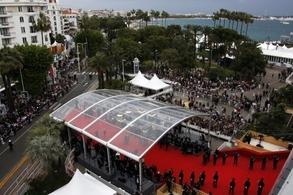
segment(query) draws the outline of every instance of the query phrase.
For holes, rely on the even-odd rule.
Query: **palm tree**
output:
[[[51,28],[51,25],[49,17],[48,17],[42,12],[40,12],[39,17],[37,20],[37,23],[34,24],[34,28],[35,27],[37,31],[41,32],[42,47],[44,44],[44,39],[43,34],[44,32],[48,32]]]
[[[224,21],[223,25],[225,28],[225,23],[227,15],[227,12],[229,12],[225,9],[220,9],[220,15],[222,19],[223,17],[223,23]]]
[[[37,136],[30,140],[30,141],[26,150],[27,153],[32,160],[36,160],[40,161],[42,166],[47,169],[50,169],[53,163],[57,164],[60,160],[61,159],[65,157],[65,149],[62,144],[60,140],[60,139],[50,135],[44,135],[40,136]]]
[[[150,13],[152,23],[153,25],[153,21],[155,17],[156,13],[156,11],[155,10],[151,10]]]
[[[190,34],[192,45],[194,58],[196,61],[197,53],[197,34],[198,36],[199,32],[202,32],[202,27],[198,25],[187,25],[186,28],[187,32]]]
[[[240,18],[241,24],[240,31],[240,35],[242,35],[243,31],[243,25],[246,18],[246,13],[242,12],[240,12]]]
[[[7,97],[9,111],[11,112],[15,110],[14,103],[14,99],[12,95],[11,84],[11,76],[14,71],[20,70],[23,66],[23,58],[21,53],[19,52],[14,48],[13,49],[9,48],[4,48],[0,50],[0,72],[4,85],[6,93],[6,99]]]
[[[167,11],[162,11],[161,16],[164,20],[164,24],[166,27],[166,20],[169,16],[169,13],[165,12]]]
[[[145,21],[146,26],[147,26],[149,21],[150,21],[150,15],[149,17],[148,12],[144,12],[142,16],[142,20]]]
[[[214,29],[216,25],[216,23],[219,19],[219,16],[217,11],[216,13],[214,13],[212,18],[214,25]]]
[[[234,29],[234,24],[236,20],[237,16],[237,12],[233,11],[231,14],[232,26],[231,28]]]
[[[249,24],[252,24],[254,22],[253,17],[252,15],[248,14],[247,13],[247,17],[245,21],[246,27],[246,37],[248,33],[248,28]]]
[[[160,11],[156,11],[154,16],[156,20],[157,23],[157,20],[160,16]]]
[[[63,123],[59,123],[55,121],[47,115],[45,115],[39,120],[34,124],[29,134],[28,146],[26,150],[27,154],[31,157],[32,160],[36,160],[40,161],[42,166],[47,169],[51,167],[53,163],[56,163],[65,156],[65,150],[61,143],[61,139],[62,133],[65,128]]]
[[[97,52],[96,55],[89,60],[89,65],[93,68],[98,70],[99,82],[99,88],[104,88],[104,73],[106,72],[110,65],[109,66],[109,61],[105,53],[101,52]]]
[[[59,123],[54,120],[47,114],[35,123],[29,133],[29,140],[31,140],[36,137],[41,136],[48,135],[53,136],[57,138],[61,135],[62,130],[64,130],[64,125],[63,123]]]

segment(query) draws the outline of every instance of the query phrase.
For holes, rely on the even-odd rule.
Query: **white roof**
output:
[[[145,78],[143,74],[139,71],[137,75],[131,80],[129,82],[134,85],[137,86],[145,88],[145,86],[147,86],[149,82],[149,80]]]
[[[293,59],[293,48],[288,48],[284,45],[285,46],[274,45],[271,43],[264,42],[264,43],[259,44],[258,47],[259,48],[262,50],[263,55],[270,56],[279,57],[284,58]]]
[[[150,81],[149,82],[149,88],[153,90],[157,90],[155,91],[163,89],[170,87],[171,86],[165,83],[161,80],[158,78],[156,74],[154,74],[154,75]]]
[[[56,47],[58,44],[56,41],[50,46],[52,47]]]
[[[99,181],[87,173],[83,174],[77,169],[74,175],[69,183],[53,192],[48,195],[95,195],[99,194],[108,195],[113,195],[117,194],[116,191]]]
[[[157,76],[155,73],[151,80],[146,79],[143,74],[139,71],[137,75],[130,81],[129,82],[134,85],[140,87],[157,91],[163,89],[164,89],[171,86],[165,83],[157,77]]]

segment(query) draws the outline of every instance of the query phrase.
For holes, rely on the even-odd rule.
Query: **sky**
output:
[[[224,8],[230,10],[244,11],[256,15],[282,15],[293,16],[293,0],[59,0],[62,7],[75,8],[81,8],[86,10],[93,9],[111,9],[119,11],[127,11],[132,9],[155,10],[164,10],[170,13],[204,13],[208,14],[220,9],[220,8]]]

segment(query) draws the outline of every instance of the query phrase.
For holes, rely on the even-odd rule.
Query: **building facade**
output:
[[[60,7],[59,4],[59,0],[47,0],[48,5],[47,10],[47,14],[50,19],[51,25],[51,31],[53,35],[62,34],[63,34],[62,30],[62,23],[63,21],[61,12],[62,12]]]
[[[69,8],[67,9],[63,9],[62,12],[62,16],[63,20],[62,27],[63,31],[61,32],[65,35],[74,35],[78,29],[79,12],[73,10]]]
[[[49,18],[51,23],[51,31],[43,33],[44,45],[50,45],[50,32],[54,36],[57,34],[64,34],[62,13],[61,9],[59,5],[59,0],[0,0],[0,49],[7,46],[12,47],[16,45],[28,44],[32,44],[41,45],[42,41],[41,33],[36,31],[33,25],[37,20],[39,13],[42,12],[46,14]]]

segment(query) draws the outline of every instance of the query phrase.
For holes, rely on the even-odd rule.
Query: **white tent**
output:
[[[171,86],[165,83],[161,80],[158,78],[156,74],[154,74],[154,75],[150,81],[149,82],[148,88],[156,91],[159,90],[164,89],[169,87]]]
[[[171,86],[165,83],[157,77],[157,76],[155,73],[151,80],[146,79],[143,74],[139,71],[137,75],[131,80],[128,82],[135,86],[141,87],[143,88],[157,91],[163,89],[170,87]]]
[[[116,191],[99,181],[87,173],[83,174],[77,169],[74,175],[69,183],[53,192],[48,195],[95,195],[99,194],[108,195],[113,195],[117,194]]]
[[[139,71],[137,75],[131,80],[128,82],[131,83],[133,85],[140,87],[146,88],[147,85],[148,87],[149,81],[149,80],[145,78],[143,74]]]

